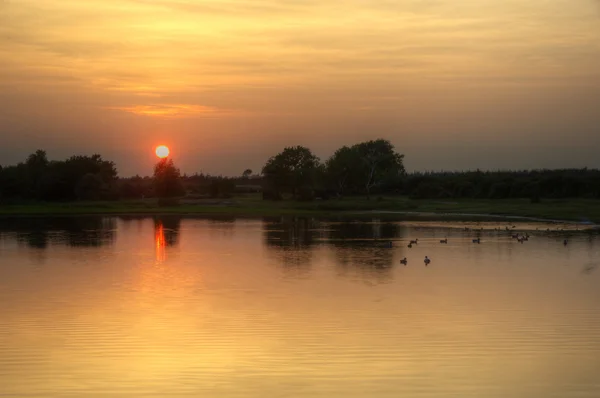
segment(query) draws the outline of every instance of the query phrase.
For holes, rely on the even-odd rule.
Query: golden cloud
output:
[[[233,112],[229,110],[225,110],[214,107],[190,104],[154,104],[152,105],[138,105],[118,107],[109,107],[108,109],[131,113],[142,116],[175,118],[182,117],[215,117],[227,115],[231,115]]]

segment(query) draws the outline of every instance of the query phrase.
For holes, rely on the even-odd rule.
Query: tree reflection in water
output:
[[[291,272],[297,275],[304,275],[308,273],[313,259],[313,251],[322,231],[318,221],[310,218],[265,218],[263,221],[263,237],[265,245],[269,251],[285,268],[286,272]]]
[[[116,219],[112,217],[80,216],[76,217],[59,217],[45,218],[41,217],[5,219],[0,224],[0,234],[9,239],[14,239],[19,243],[31,248],[45,249],[50,245],[64,245],[74,247],[97,247],[114,244],[115,239]]]
[[[339,275],[359,279],[369,283],[384,283],[392,281],[395,253],[398,248],[385,246],[390,242],[401,237],[401,228],[397,223],[381,222],[377,220],[367,223],[355,223],[351,222],[333,223],[329,226],[329,237],[328,242],[333,248],[336,269]],[[403,245],[398,250],[404,250]]]
[[[207,221],[208,228],[211,236],[229,238],[234,237],[237,218],[233,216],[211,216]]]
[[[388,242],[398,238],[400,234],[400,227],[395,223],[384,223],[376,221],[369,223],[364,223],[321,221],[309,218],[271,218],[263,220],[263,238],[266,247],[285,268],[287,272],[304,273],[309,272],[315,251],[321,248],[329,248],[333,251],[336,266],[340,275],[350,276],[354,275],[373,283],[382,283],[391,279],[395,248],[386,247]]]

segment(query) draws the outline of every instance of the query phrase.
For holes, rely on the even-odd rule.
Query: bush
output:
[[[420,199],[435,198],[439,197],[439,196],[442,191],[439,185],[433,183],[422,181],[417,187],[414,191],[410,193],[409,197],[412,199]]]
[[[331,193],[326,190],[322,189],[318,189],[314,191],[315,198],[319,198],[322,200],[329,200],[331,196]]]
[[[175,198],[159,198],[157,203],[159,207],[175,207],[180,205],[179,199]]]
[[[265,190],[264,192],[263,190],[262,196],[263,200],[269,200],[278,201],[282,200],[282,197],[280,192],[272,190]]]
[[[304,187],[299,189],[298,196],[298,200],[301,201],[307,202],[308,201],[312,201],[315,199],[315,195],[313,189],[306,187]]]
[[[501,182],[502,183],[496,183],[491,186],[489,194],[489,198],[492,199],[505,199],[509,197],[509,194],[511,190],[511,186],[509,184]]]

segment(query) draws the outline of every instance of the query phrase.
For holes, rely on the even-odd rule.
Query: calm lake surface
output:
[[[600,397],[600,270],[600,236],[578,231],[556,231],[557,225],[516,224],[514,231],[530,230],[531,238],[522,245],[510,236],[505,223],[359,222],[266,219],[120,218],[27,219],[0,219],[0,396],[19,397],[499,397],[594,397]],[[408,242],[418,238],[418,244],[409,249]],[[408,265],[399,264],[402,257],[408,257]],[[479,234],[481,245],[471,242]],[[433,261],[425,267],[425,255]],[[438,242],[448,236],[448,245]],[[391,239],[393,248],[384,247]]]

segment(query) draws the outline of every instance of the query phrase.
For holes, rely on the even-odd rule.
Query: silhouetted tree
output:
[[[182,196],[185,192],[183,185],[181,181],[180,172],[174,165],[172,159],[168,158],[163,158],[155,165],[154,172],[154,182],[156,195],[160,198],[164,198]]]
[[[46,174],[49,163],[46,152],[42,150],[38,150],[29,156],[26,161],[27,172],[32,195],[36,199],[42,199],[43,193],[43,189],[44,175]]]
[[[353,151],[356,151],[360,160],[360,173],[367,196],[370,197],[372,188],[378,186],[387,178],[399,176],[405,173],[403,162],[404,155],[399,154],[395,152],[394,147],[388,140],[378,139],[357,144],[353,147]]]
[[[233,180],[226,178],[219,177],[215,177],[211,179],[210,188],[210,196],[214,198],[220,197],[227,198],[231,197],[234,191],[235,187]]]
[[[97,174],[88,173],[81,178],[78,183],[76,187],[76,194],[78,199],[83,200],[96,200],[100,199],[102,191],[103,183],[99,175]]]
[[[269,159],[263,168],[262,172],[271,189],[277,192],[288,192],[292,194],[294,198],[297,197],[300,188],[313,189],[316,179],[320,161],[309,149],[301,146],[287,147],[279,154]]]
[[[93,196],[98,199],[112,199],[112,189],[116,181],[117,172],[113,162],[103,160],[100,155],[84,156],[74,156],[64,161],[48,161],[45,151],[39,150],[29,156],[26,161],[15,166],[4,167],[0,173],[0,196],[3,200],[12,199],[59,200],[67,201],[77,199],[80,195],[81,190],[84,185],[89,188],[91,179],[90,174],[96,182],[96,191]]]
[[[326,172],[328,182],[334,187],[338,196],[342,196],[351,182],[352,177],[355,176],[360,164],[359,152],[353,147],[344,146],[335,151],[335,152],[326,162]]]

